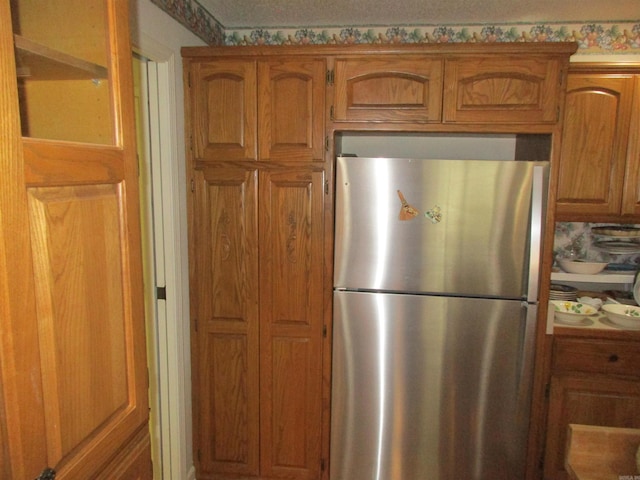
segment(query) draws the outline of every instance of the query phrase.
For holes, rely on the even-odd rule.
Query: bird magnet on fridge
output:
[[[431,222],[435,224],[440,222],[442,219],[442,215],[441,208],[437,205],[431,209],[425,212],[425,217],[429,218]]]

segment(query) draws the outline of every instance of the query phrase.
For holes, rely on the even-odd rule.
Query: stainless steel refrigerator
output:
[[[336,171],[336,201],[330,479],[335,480],[518,480],[524,479],[529,420],[541,238],[546,206],[548,162],[465,160],[436,160],[338,157]]]

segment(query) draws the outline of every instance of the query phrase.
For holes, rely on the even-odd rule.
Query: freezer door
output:
[[[541,229],[545,212],[544,205],[532,205],[532,197],[540,203],[546,199],[546,173],[542,175],[539,187],[545,192],[534,191],[534,167],[545,173],[548,168],[547,162],[389,159],[385,158],[339,158],[337,162],[336,187],[335,273],[334,286],[338,288],[381,291],[442,293],[466,296],[537,299],[537,290],[529,291],[529,275],[537,273]],[[533,275],[532,286],[537,287],[537,276]],[[531,244],[537,251],[529,250]]]
[[[532,377],[532,350],[535,307],[516,301],[352,292],[335,292],[330,475],[331,480],[423,479],[436,480],[522,480],[524,476]]]

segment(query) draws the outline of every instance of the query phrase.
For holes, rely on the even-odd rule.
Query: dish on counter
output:
[[[589,275],[597,274],[604,270],[608,264],[607,262],[592,262],[581,260],[576,260],[564,258],[557,258],[557,262],[563,270],[569,273],[580,274],[591,274]]]
[[[578,324],[583,323],[586,318],[597,313],[597,309],[593,306],[588,304],[575,301],[553,300],[549,302],[553,305],[555,319],[562,323],[569,324]]]
[[[629,329],[640,330],[640,307],[636,306],[621,304],[605,304],[602,308],[610,322],[620,327],[623,327]]]

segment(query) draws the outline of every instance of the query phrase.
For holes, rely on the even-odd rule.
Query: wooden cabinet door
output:
[[[631,116],[634,78],[630,75],[580,74],[569,74],[561,149],[557,202],[557,211],[559,218],[592,217],[611,215],[620,215]],[[633,206],[638,195],[637,184],[633,190],[629,187],[628,196]]]
[[[324,143],[324,108],[326,63],[324,59],[309,59],[299,60],[287,58],[280,60],[269,60],[259,62],[258,81],[259,88],[258,93],[259,103],[258,107],[259,155],[261,160],[278,161],[323,161]]]
[[[324,173],[310,168],[292,168],[284,172],[260,172],[260,310],[260,373],[261,475],[266,478],[281,477],[292,479],[318,479],[321,475],[322,397],[323,287],[323,217]]]
[[[413,56],[409,57],[376,55],[366,57],[340,58],[335,59],[335,76],[334,121],[368,121],[432,123],[441,121],[443,63],[441,59],[427,56]]]
[[[591,375],[587,376],[558,376],[551,379],[544,466],[544,480],[567,480],[568,476],[564,468],[568,424],[572,423],[601,426],[640,428],[640,381]]]
[[[627,145],[625,175],[621,211],[624,220],[636,222],[640,221],[640,72],[636,72],[633,79],[634,88],[633,99],[631,105],[631,115],[629,133],[627,139]]]
[[[256,64],[255,60],[217,59],[213,61],[194,61],[188,73],[191,93],[189,105],[192,134],[193,154],[196,160],[257,160],[257,133]]]
[[[57,472],[56,479],[127,478],[134,470],[119,467],[134,464],[137,478],[150,478],[146,353],[141,260],[138,183],[127,1],[113,0],[96,4],[108,13],[99,24],[108,25],[110,92],[108,99],[113,120],[108,128],[113,144],[90,144],[22,137],[18,95],[9,2],[0,3],[0,53],[2,72],[0,84],[0,162],[3,172],[0,178],[0,220],[2,235],[0,242],[0,318],[2,333],[0,340],[0,420],[0,477],[15,480],[32,480],[48,466]],[[122,460],[120,466],[106,463],[115,458]],[[80,101],[73,108],[89,108]]]
[[[505,55],[496,57],[464,57],[448,59],[445,64],[443,121],[461,123],[522,123],[527,124],[554,123],[558,122],[558,112],[562,74],[560,60],[541,56],[525,58]]]
[[[259,475],[259,394],[258,293],[257,170],[232,167],[208,167],[194,172],[195,190],[191,207],[190,231],[191,309],[195,324],[192,336],[193,355],[194,421],[196,428],[197,470],[199,476],[220,473]]]

